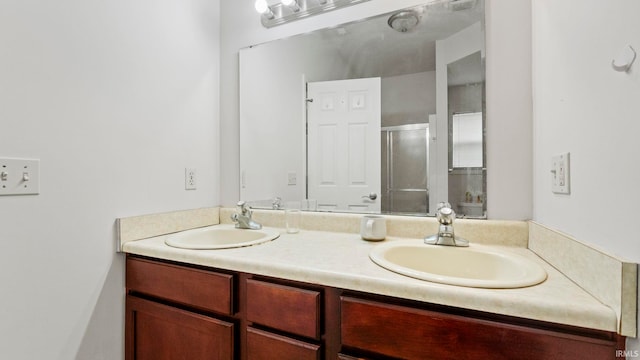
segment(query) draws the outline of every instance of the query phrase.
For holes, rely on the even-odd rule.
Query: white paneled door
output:
[[[307,83],[308,159],[308,198],[318,200],[318,210],[380,211],[381,171],[381,78],[365,78],[361,79],[315,82]]]

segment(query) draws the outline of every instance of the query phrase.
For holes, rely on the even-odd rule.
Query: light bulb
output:
[[[281,0],[282,5],[287,7],[293,11],[294,12],[298,12],[300,9],[297,0]]]
[[[266,0],[256,0],[254,5],[257,12],[261,14],[268,12],[269,8]]]

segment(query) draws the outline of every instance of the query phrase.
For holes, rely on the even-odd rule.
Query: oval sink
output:
[[[234,225],[224,224],[222,225],[215,225],[181,232],[168,236],[165,241],[165,244],[174,247],[188,249],[222,249],[249,246],[262,243],[273,240],[279,237],[279,232],[273,229],[265,228],[258,230],[236,229]]]
[[[380,266],[403,275],[434,282],[453,285],[481,288],[514,288],[530,286],[543,282],[547,276],[546,271],[537,263],[525,257],[512,253],[472,244],[467,248],[424,244],[423,240],[400,240],[377,245],[369,254],[371,260]]]

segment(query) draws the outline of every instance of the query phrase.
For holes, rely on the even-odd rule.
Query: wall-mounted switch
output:
[[[288,185],[296,185],[297,183],[297,176],[296,172],[288,172]]]
[[[196,176],[196,169],[194,168],[185,168],[185,190],[195,190],[197,189]]]
[[[551,170],[552,178],[552,192],[560,194],[570,194],[570,164],[569,157],[570,153],[565,153],[559,154],[552,157],[552,166]]]
[[[39,159],[0,158],[0,195],[34,195],[39,194]]]

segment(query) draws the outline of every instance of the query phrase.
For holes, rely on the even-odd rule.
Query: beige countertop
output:
[[[242,248],[215,250],[189,250],[170,247],[164,244],[166,235],[124,243],[122,250],[127,253],[187,263],[207,266],[347,289],[500,314],[615,332],[618,328],[618,319],[615,311],[592,296],[530,250],[522,247],[490,245],[470,245],[475,246],[490,246],[522,255],[540,263],[548,273],[548,279],[539,285],[515,289],[480,289],[440,284],[411,278],[388,271],[374,264],[368,257],[368,252],[378,243],[363,241],[358,234],[304,230],[296,234],[288,234],[282,229],[277,229],[281,234],[278,239],[263,244]],[[395,241],[403,238],[388,236],[386,241]]]

